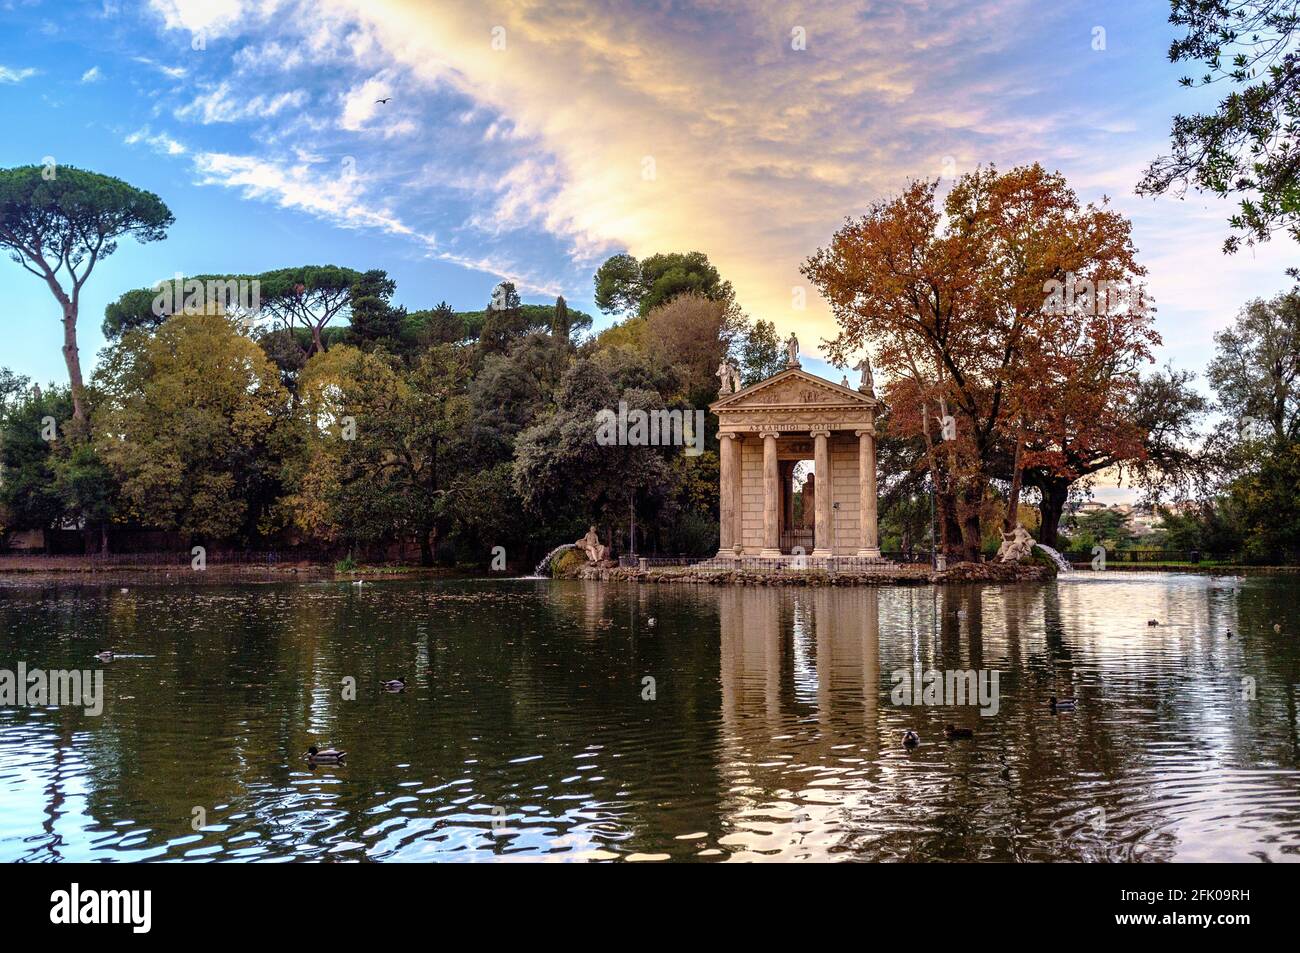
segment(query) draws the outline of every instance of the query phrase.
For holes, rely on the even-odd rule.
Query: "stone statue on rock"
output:
[[[593,524],[589,529],[585,536],[575,542],[575,546],[586,555],[590,563],[594,565],[605,561],[609,556],[609,547],[600,543],[596,528]]]
[[[1035,541],[1022,524],[1017,523],[1015,528],[1011,533],[1002,532],[1002,543],[997,554],[998,560],[1003,563],[1015,563],[1031,555],[1035,545]]]

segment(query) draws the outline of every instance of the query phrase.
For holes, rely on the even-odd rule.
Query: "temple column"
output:
[[[874,428],[854,431],[859,439],[859,488],[860,494],[859,509],[860,545],[858,557],[877,558],[881,556],[878,538],[877,488],[876,481],[876,454],[874,436]]]
[[[719,433],[720,447],[720,493],[719,497],[720,529],[720,546],[717,556],[722,557],[734,556],[734,547],[741,542],[740,514],[742,505],[740,490],[741,467],[738,435],[733,433]]]
[[[781,499],[780,492],[780,481],[777,451],[777,433],[770,431],[760,433],[763,440],[763,478],[764,498],[763,521],[763,546],[759,556],[766,557],[777,557],[781,556],[779,535]]]
[[[817,559],[833,556],[833,520],[832,515],[833,489],[829,449],[830,428],[816,428],[811,431],[814,438],[814,470],[816,478],[815,506],[814,549],[811,555]]]

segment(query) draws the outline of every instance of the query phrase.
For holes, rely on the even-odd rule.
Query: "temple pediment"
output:
[[[767,379],[733,394],[726,395],[709,407],[718,416],[722,431],[745,433],[771,429],[796,431],[824,427],[834,430],[872,428],[877,401],[874,397],[820,378],[797,367],[786,369]]]

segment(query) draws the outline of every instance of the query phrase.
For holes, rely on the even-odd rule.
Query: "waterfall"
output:
[[[550,565],[555,556],[563,551],[576,548],[576,544],[572,543],[565,543],[556,547],[545,556],[535,569],[534,576],[544,577],[550,575]]]
[[[1072,572],[1073,568],[1069,562],[1055,549],[1041,543],[1035,543],[1036,547],[1043,550],[1057,565],[1059,572]]]

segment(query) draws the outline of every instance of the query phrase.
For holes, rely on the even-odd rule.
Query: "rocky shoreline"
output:
[[[1017,564],[989,563],[960,563],[943,572],[934,572],[927,566],[884,566],[866,571],[832,571],[820,568],[800,570],[784,569],[775,570],[727,569],[699,566],[652,568],[644,570],[628,567],[590,566],[579,569],[572,577],[588,581],[660,584],[773,586],[881,586],[962,583],[1007,583],[1044,581],[1056,575],[1052,569],[1036,561]]]

